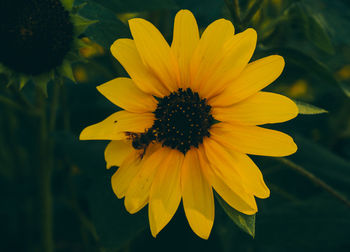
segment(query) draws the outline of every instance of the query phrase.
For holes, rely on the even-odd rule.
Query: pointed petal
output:
[[[146,93],[159,97],[165,96],[169,94],[169,90],[158,80],[144,64],[138,52],[134,41],[130,39],[118,39],[112,44],[111,48],[111,52],[113,55],[120,63],[123,66],[139,89]]]
[[[223,54],[221,62],[217,66],[215,70],[209,77],[201,86],[201,94],[208,99],[216,95],[220,92],[232,82],[243,70],[247,65],[251,58],[254,52],[256,46],[257,38],[257,32],[253,29],[249,28],[243,32],[237,34],[227,41],[224,46],[221,54]]]
[[[180,183],[181,167],[183,159],[183,154],[176,150],[171,150],[166,159],[158,169],[158,170],[153,181],[150,193],[149,206],[149,219],[151,232],[154,237],[166,226],[171,219],[175,213],[180,203],[181,199],[181,188]]]
[[[180,75],[181,79],[180,84],[182,88],[188,88],[190,85],[190,64],[193,53],[198,43],[199,39],[199,33],[197,23],[195,18],[191,12],[187,10],[180,10],[176,15],[174,25],[173,41],[172,42],[171,48],[177,58],[179,63]]]
[[[107,146],[104,153],[106,162],[107,169],[108,169],[113,166],[120,166],[127,157],[133,152],[134,152],[134,148],[132,148],[131,144],[127,142],[123,141],[115,140],[116,141],[111,141]]]
[[[157,77],[169,91],[177,90],[180,79],[178,66],[176,58],[165,39],[159,31],[154,25],[147,21],[143,19],[137,18],[129,20],[129,24],[131,32],[135,42],[136,47],[144,63]]]
[[[233,162],[232,166],[239,174],[246,189],[251,193],[260,198],[266,198],[270,196],[270,192],[263,179],[263,177],[259,169],[251,159],[245,154],[235,151],[231,149],[225,148],[226,151],[230,154]]]
[[[215,141],[209,138],[206,138],[203,143],[205,154],[210,164],[211,170],[211,174],[214,178],[210,178],[212,185],[217,192],[221,195],[220,193],[221,191],[224,195],[221,196],[226,198],[225,193],[231,193],[235,195],[234,200],[231,204],[234,204],[234,208],[239,211],[245,213],[250,214],[257,211],[257,206],[253,194],[246,190],[242,179],[240,175],[234,167],[236,165],[231,155],[226,151],[224,147],[219,144]],[[220,185],[223,183],[226,185],[229,190],[224,190],[225,186]]]
[[[114,174],[111,179],[112,188],[114,192],[119,199],[123,198],[129,187],[131,182],[138,172],[140,171],[141,167],[141,160],[138,155],[136,151],[130,153],[127,158],[123,162]]]
[[[292,138],[286,134],[278,131],[263,128],[256,126],[244,126],[236,125],[225,123],[220,123],[213,125],[211,129],[210,128],[211,137],[227,147],[240,152],[254,155],[273,156],[277,157],[290,155],[296,152],[297,147]]]
[[[204,81],[206,81],[213,73],[224,55],[222,53],[224,44],[231,38],[234,36],[234,28],[231,22],[227,20],[223,19],[219,19],[210,24],[205,30],[202,35],[200,39],[197,47],[194,53],[192,58],[190,67],[191,77],[191,87],[194,91],[201,92],[200,87]],[[200,94],[205,97],[205,94]]]
[[[125,198],[125,207],[128,212],[132,214],[137,212],[144,207],[147,203],[149,199],[149,195],[152,184],[156,173],[158,169],[166,159],[169,152],[169,148],[164,148],[159,146],[159,148],[153,153],[149,155],[144,156],[143,159],[141,168],[138,173],[134,177],[126,193]]]
[[[151,127],[153,125],[154,117],[154,113],[145,113],[141,114],[124,111],[120,111],[113,114],[101,122],[87,127],[81,132],[80,136],[80,140],[120,140],[128,138],[127,137],[124,132],[131,132],[140,133]]]
[[[186,154],[182,169],[181,179],[183,203],[184,208],[187,219],[193,231],[200,237],[204,239],[208,239],[214,222],[214,202],[212,188],[208,183],[201,170],[197,152],[195,149],[190,149]]]
[[[288,98],[284,96],[277,94],[266,92],[258,92],[258,93],[250,97],[243,101],[228,107],[216,107],[212,108],[212,113],[215,119],[224,122],[228,122],[236,124],[245,125],[259,125],[269,123],[277,123],[286,121],[292,119],[298,115],[298,108],[294,102]]]
[[[130,78],[117,78],[97,87],[98,91],[102,94],[113,103],[118,106],[128,111],[137,113],[152,112],[156,109],[157,105],[155,98],[151,95],[147,94],[139,89]]]
[[[256,93],[277,79],[282,72],[284,67],[284,61],[283,57],[277,55],[273,55],[258,60],[248,64],[246,68],[241,72],[238,78],[233,81],[219,94],[208,101],[211,106],[216,107],[228,106],[243,100],[252,95]]]

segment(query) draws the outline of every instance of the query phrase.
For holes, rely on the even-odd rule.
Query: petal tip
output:
[[[134,214],[139,211],[138,210],[138,209],[135,204],[133,204],[132,200],[131,200],[126,197],[125,198],[124,202],[125,208],[130,214]],[[119,198],[118,194],[117,197]]]
[[[79,140],[89,140],[91,139],[87,136],[89,135],[88,132],[88,128],[91,126],[87,126],[89,127],[84,128],[80,134],[79,136]]]
[[[186,9],[182,9],[178,11],[176,15],[192,15],[193,17],[193,14],[190,10]]]
[[[191,209],[185,209],[185,213],[190,226],[194,233],[197,235],[201,238],[206,240],[209,238],[213,225],[213,219],[209,219],[201,213],[195,210]]]

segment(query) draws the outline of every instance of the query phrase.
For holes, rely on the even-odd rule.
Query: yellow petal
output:
[[[157,103],[155,99],[152,95],[147,94],[139,89],[130,78],[117,78],[97,87],[98,91],[101,93],[114,104],[128,111],[138,113],[149,112],[153,112],[157,106]]]
[[[215,21],[208,26],[203,33],[196,49],[194,53],[192,58],[190,67],[191,77],[191,88],[195,91],[199,92],[201,91],[200,87],[202,83],[206,81],[213,73],[216,69],[217,66],[224,56],[223,51],[223,46],[228,40],[234,36],[234,28],[231,22],[224,19],[220,19]],[[200,94],[205,97],[205,94]]]
[[[145,113],[141,114],[124,111],[120,111],[113,114],[101,122],[87,127],[81,132],[80,136],[80,140],[120,140],[128,138],[127,137],[124,132],[131,132],[140,133],[151,127],[153,125],[154,117],[154,113]]]
[[[220,123],[213,125],[211,129],[210,128],[211,137],[227,147],[238,151],[244,153],[256,155],[271,156],[277,156],[275,157],[291,155],[297,151],[297,147],[292,138],[286,134],[278,131],[263,128],[256,126],[246,126],[236,125],[225,123]]]
[[[276,55],[272,55],[258,60],[248,64],[246,68],[242,71],[238,78],[231,82],[221,93],[214,97],[209,100],[209,104],[214,107],[219,106],[228,106],[243,100],[252,95],[256,93],[271,83],[282,73],[284,66],[284,59],[280,56]]]
[[[208,239],[214,222],[214,204],[212,188],[208,183],[201,170],[197,152],[195,149],[190,149],[186,154],[182,169],[181,179],[183,203],[184,208],[187,219],[193,231],[200,237],[204,239]]]
[[[260,198],[266,198],[270,196],[270,192],[263,179],[263,177],[259,169],[251,159],[245,154],[235,151],[231,149],[226,149],[227,152],[230,153],[233,162],[232,165],[234,169],[238,172],[242,180],[243,184],[249,192]]]
[[[134,41],[130,39],[118,39],[113,43],[111,47],[111,51],[113,55],[120,63],[123,66],[139,89],[147,93],[158,97],[162,97],[168,95],[169,91],[151,72],[144,64],[138,52]]]
[[[143,19],[137,18],[129,20],[130,29],[136,45],[136,47],[144,63],[157,77],[163,84],[168,90],[172,91],[177,90],[180,80],[178,65],[176,58],[165,39],[155,26],[149,22]]]
[[[153,181],[150,193],[149,206],[148,210],[149,214],[149,220],[151,232],[154,237],[166,226],[171,219],[175,213],[180,203],[181,199],[181,188],[180,183],[181,167],[184,155],[177,150],[170,150],[167,159],[162,163],[157,172]]]
[[[164,148],[159,146],[159,147],[156,151],[149,155],[144,156],[143,159],[141,168],[137,174],[133,179],[126,193],[125,198],[125,207],[128,212],[132,214],[137,212],[145,206],[148,202],[150,189],[153,182],[153,180],[158,169],[166,159],[169,152],[169,148]]]
[[[203,143],[204,151],[210,165],[210,170],[208,174],[212,178],[208,178],[214,188],[223,198],[226,201],[225,197],[229,197],[225,193],[230,193],[235,196],[230,199],[234,200],[228,203],[237,210],[243,213],[249,214],[256,213],[257,209],[256,203],[253,195],[251,192],[247,191],[244,185],[244,181],[240,175],[234,167],[236,166],[235,160],[232,157],[225,149],[225,148],[210,138],[206,138]]]
[[[203,173],[209,182],[218,194],[233,208],[245,214],[251,215],[257,212],[257,208],[255,200],[253,195],[246,192],[242,189],[238,189],[244,194],[237,194],[238,187],[235,189],[234,185],[231,185],[229,180],[223,176],[218,167],[213,167],[209,162],[202,146],[198,150],[199,159]]]
[[[141,160],[135,151],[132,154],[131,152],[114,174],[111,179],[112,188],[114,192],[118,198],[123,198],[128,189],[131,182],[138,172],[140,171],[141,167]]]
[[[180,10],[176,15],[174,25],[173,41],[172,42],[171,48],[177,58],[179,63],[180,75],[180,87],[185,88],[190,87],[190,64],[193,53],[198,43],[199,39],[199,33],[197,23],[195,18],[191,12],[187,10]]]
[[[277,123],[286,121],[292,119],[298,115],[298,109],[295,103],[287,97],[277,94],[266,92],[259,92],[251,96],[245,100],[241,102],[235,104],[228,107],[216,107],[212,108],[212,113],[215,119],[223,122],[227,122],[244,125],[259,125],[269,123]]]
[[[243,32],[237,34],[227,41],[224,45],[223,49],[221,53],[223,54],[222,60],[218,65],[213,73],[209,77],[201,86],[201,93],[204,97],[209,98],[216,95],[220,92],[234,80],[242,71],[246,67],[252,56],[254,52],[256,46],[257,38],[257,32],[253,29],[249,28]]]
[[[106,164],[107,168],[108,169],[113,166],[120,166],[127,157],[133,152],[134,152],[134,148],[132,148],[131,144],[127,142],[115,140],[116,141],[111,141],[107,146],[104,153],[105,155]]]

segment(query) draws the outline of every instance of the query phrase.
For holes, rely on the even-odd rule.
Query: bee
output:
[[[149,145],[150,144],[156,140],[156,134],[155,130],[151,129],[150,129],[143,133],[140,133],[126,132],[126,134],[132,142],[132,147],[137,150],[139,150],[143,149],[143,151],[140,156],[141,160],[142,159],[146,152],[146,150]]]

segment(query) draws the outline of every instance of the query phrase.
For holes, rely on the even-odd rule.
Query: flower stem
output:
[[[285,158],[277,158],[277,159],[302,175],[306,177],[317,185],[345,204],[346,206],[350,208],[350,201],[344,196],[336,190],[319,178],[301,166],[296,164],[290,160]]]
[[[50,164],[49,157],[50,149],[49,151],[48,133],[48,129],[46,113],[46,98],[42,91],[38,87],[36,91],[37,101],[37,105],[40,110],[38,140],[39,147],[38,156],[39,163],[38,170],[38,178],[39,202],[39,208],[41,240],[41,245],[42,251],[49,252],[53,252],[54,248],[53,235],[53,224],[52,203],[51,182],[51,178],[52,168]]]
[[[54,131],[56,124],[57,112],[59,101],[60,92],[59,92],[62,85],[63,80],[59,77],[60,79],[55,81],[53,89],[53,93],[51,105],[50,109],[49,128],[50,131]]]

